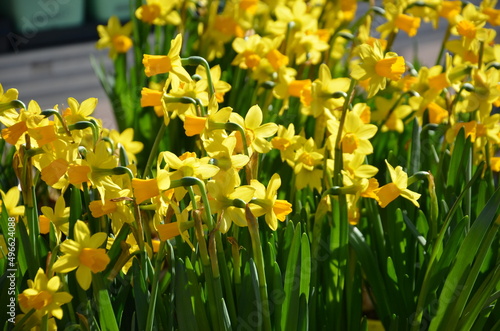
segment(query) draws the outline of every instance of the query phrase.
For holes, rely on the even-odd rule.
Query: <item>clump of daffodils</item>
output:
[[[20,182],[1,189],[0,212],[15,219],[36,242],[36,264],[46,264],[18,295],[19,308],[25,315],[34,309],[26,325],[55,326],[63,317],[63,307],[77,295],[66,293],[67,284],[77,287],[80,299],[92,295],[104,305],[110,304],[103,293],[116,278],[129,283],[137,301],[141,290],[151,285],[152,290],[145,297],[156,301],[158,288],[164,291],[170,285],[170,269],[185,258],[186,250],[196,257],[184,271],[192,286],[199,284],[191,278],[203,274],[204,281],[215,281],[205,288],[207,297],[194,302],[200,305],[223,290],[218,281],[232,278],[241,287],[240,258],[251,251],[254,282],[258,282],[262,301],[268,300],[262,251],[264,237],[272,254],[286,224],[303,222],[308,232],[300,243],[318,245],[319,221],[331,212],[329,226],[334,227],[340,214],[354,227],[364,228],[371,213],[397,209],[414,212],[433,209],[438,203],[432,177],[442,171],[434,159],[468,143],[471,147],[470,168],[484,163],[490,174],[500,172],[500,115],[492,111],[500,105],[500,46],[494,42],[500,14],[492,1],[462,6],[450,1],[430,5],[405,1],[384,4],[385,10],[372,6],[368,15],[358,15],[356,2],[271,1],[203,2],[147,0],[134,11],[134,21],[123,24],[115,17],[99,27],[98,49],[109,48],[109,57],[123,64],[133,56],[136,66],[116,74],[112,94],[121,130],[103,128],[102,121],[93,116],[99,100],[67,98],[64,103],[44,111],[34,99],[27,106],[20,102],[17,90],[0,88],[1,143],[15,149],[12,169]],[[441,18],[448,24],[446,40],[435,66],[418,65],[391,50],[400,30],[412,38],[425,23],[436,25]],[[414,156],[415,138],[427,137],[430,146],[424,161]],[[250,238],[249,252],[241,253],[238,238]],[[50,194],[37,205],[35,191],[41,187]],[[282,271],[276,263],[273,283],[281,279]],[[152,28],[155,32],[152,48],[145,36]],[[217,308],[226,313],[226,301],[219,299]],[[230,250],[233,260],[228,264],[224,254]],[[428,187],[416,182],[425,177]],[[234,271],[224,272],[230,264]]]

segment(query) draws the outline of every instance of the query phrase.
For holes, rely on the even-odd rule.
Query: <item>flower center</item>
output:
[[[351,133],[348,133],[343,137],[342,142],[342,149],[343,153],[348,153],[352,154],[357,148],[359,144],[358,143],[358,139],[355,134]]]
[[[302,163],[308,166],[313,167],[315,162],[314,158],[310,155],[310,153],[305,152],[300,155],[299,160]]]
[[[112,38],[112,40],[113,46],[118,53],[126,53],[132,46],[132,40],[128,37],[124,35],[117,35]]]
[[[457,31],[460,35],[464,37],[473,39],[476,35],[476,26],[471,22],[467,20],[461,20],[457,25]]]
[[[250,51],[247,51],[245,55],[245,62],[246,66],[250,69],[252,69],[258,66],[260,62],[261,59],[260,56]]]
[[[90,268],[93,273],[96,273],[104,270],[110,261],[110,259],[106,253],[104,249],[100,248],[96,249],[92,248],[83,248],[79,256],[80,263]]]
[[[401,76],[405,71],[405,62],[403,56],[398,56],[396,57],[392,57],[380,60],[376,63],[375,68],[377,75],[388,78],[395,81],[400,80]]]
[[[155,19],[159,17],[161,10],[160,6],[157,4],[151,4],[149,5],[143,5],[140,7],[142,10],[142,17],[141,19],[145,22],[152,24]]]

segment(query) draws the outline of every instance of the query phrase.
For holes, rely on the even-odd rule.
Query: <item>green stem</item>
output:
[[[150,152],[144,171],[142,178],[147,178],[148,176],[151,172],[151,167],[154,160],[157,155],[157,151],[160,143],[163,137],[167,127],[164,123],[162,123],[156,137],[152,147],[151,146]]]
[[[440,65],[443,56],[446,48],[446,43],[448,40],[451,34],[451,24],[448,24],[448,26],[445,32],[445,34],[443,38],[436,62],[436,65]]]
[[[353,79],[351,82],[348,92],[343,105],[341,117],[339,122],[339,126],[335,142],[335,150],[334,171],[334,182],[333,180],[334,185],[341,185],[340,180],[340,171],[343,165],[341,160],[342,152],[341,148],[342,134],[346,116],[349,108],[350,102],[354,94],[356,83],[357,81]]]
[[[208,84],[208,88],[209,98],[210,100],[215,93],[215,92],[209,64],[208,64],[207,60],[202,57],[196,56],[189,56],[191,57],[181,59],[182,65],[188,65],[193,66],[202,65],[205,69],[207,77]]]
[[[197,212],[193,212],[193,216],[195,223],[195,232],[198,243],[199,251],[200,256],[203,267],[205,277],[205,281],[207,288],[207,299],[209,311],[211,317],[212,327],[213,330],[221,330],[221,322],[216,308],[216,304],[214,304],[217,300],[214,287],[214,283],[208,250],[204,236],[203,224],[202,223],[201,218]]]
[[[164,260],[166,249],[165,241],[162,241],[156,258],[155,265],[155,271],[153,276],[152,285],[151,295],[149,305],[147,317],[146,331],[152,331],[153,329],[154,316],[156,307],[156,303],[158,296],[158,291],[159,277],[161,270],[162,264]]]

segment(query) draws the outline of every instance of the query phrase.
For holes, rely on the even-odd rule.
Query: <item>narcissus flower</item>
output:
[[[179,25],[181,22],[181,18],[175,7],[180,3],[176,0],[147,0],[145,4],[136,9],[135,16],[142,21],[150,24],[159,25]]]
[[[16,120],[19,115],[17,111],[13,108],[6,108],[0,110],[0,123],[4,124],[6,127],[10,127],[16,123]],[[6,104],[18,98],[18,93],[17,89],[12,89],[14,88],[8,89],[4,94],[4,90],[2,84],[0,84],[0,104]]]
[[[268,123],[262,124],[263,116],[261,108],[257,105],[253,105],[249,110],[244,119],[238,113],[231,113],[230,121],[238,124],[244,128],[249,151],[249,155],[254,150],[260,153],[268,153],[272,148],[271,143],[265,139],[272,136],[277,132],[278,128],[277,124],[273,123]],[[237,132],[236,136],[238,140],[237,151],[240,152],[243,150],[243,144],[241,135]]]
[[[90,286],[92,279],[92,273],[96,273],[105,270],[110,260],[104,248],[98,248],[107,240],[107,234],[103,232],[96,233],[91,236],[88,226],[83,221],[77,221],[74,230],[74,240],[70,239],[66,239],[60,246],[60,251],[65,254],[61,257],[53,264],[53,272],[66,273],[76,269],[76,278],[80,286],[86,291]]]
[[[68,234],[69,226],[68,221],[69,223],[70,208],[66,207],[64,197],[61,195],[56,201],[54,209],[47,206],[42,206],[40,211],[44,214],[39,216],[40,226],[40,231],[43,235],[50,231],[50,222],[52,222],[56,229],[57,236],[60,237],[61,233]]]
[[[252,179],[250,185],[255,189],[254,198],[249,206],[252,212],[256,217],[264,215],[267,224],[273,231],[277,229],[277,220],[285,221],[287,215],[292,212],[292,206],[287,200],[277,200],[277,191],[281,183],[281,179],[278,174],[274,174],[269,181],[267,188],[257,180]]]
[[[13,217],[17,219],[20,216],[24,214],[25,210],[25,206],[18,206],[20,198],[20,193],[19,188],[16,186],[9,189],[6,193],[0,190],[0,214],[4,208],[9,216],[9,217]]]
[[[178,34],[171,42],[170,49],[167,55],[152,55],[144,54],[143,61],[145,68],[145,72],[146,76],[151,77],[151,76],[163,73],[172,73],[178,76],[181,80],[185,81],[189,81],[191,78],[187,71],[186,71],[182,65],[180,56],[180,52],[182,44],[182,35]]]
[[[367,44],[359,45],[359,53],[362,61],[352,70],[351,75],[354,79],[361,80],[370,79],[368,94],[368,98],[372,97],[380,90],[386,89],[387,79],[395,81],[399,80],[406,69],[404,58],[393,52],[389,52],[384,55],[379,42],[375,42],[373,47]]]
[[[48,314],[60,320],[63,316],[63,311],[61,306],[71,301],[73,296],[66,292],[58,292],[61,286],[60,278],[57,275],[49,279],[41,268],[39,268],[34,280],[27,280],[28,288],[18,295],[18,299],[21,310],[26,314],[32,309],[36,309],[36,314],[43,316]]]
[[[112,59],[116,58],[117,54],[121,53],[125,53],[132,47],[133,43],[129,36],[131,35],[132,29],[132,22],[128,22],[122,27],[118,17],[114,16],[111,16],[108,21],[108,26],[101,25],[97,25],[97,29],[100,38],[96,44],[96,48],[101,49],[110,47],[109,55]]]
[[[237,225],[241,227],[247,226],[247,223],[243,206],[235,206],[234,200],[238,199],[246,204],[251,200],[255,192],[255,188],[247,185],[236,187],[239,180],[233,172],[229,172],[224,176],[218,176],[216,180],[212,180],[207,183],[207,188],[209,195],[209,199],[211,210],[219,215],[220,223],[219,228],[222,233],[226,233],[233,222]]]
[[[386,161],[392,182],[381,187],[375,190],[374,192],[377,196],[379,205],[384,209],[387,205],[398,197],[401,196],[409,200],[417,207],[419,207],[418,199],[420,198],[421,194],[412,191],[407,188],[408,184],[408,175],[403,171],[401,166],[396,166],[398,167],[394,168]]]
[[[120,144],[118,145],[123,147],[127,155],[127,157],[130,163],[136,163],[137,160],[135,155],[141,152],[144,146],[142,142],[138,141],[133,141],[134,133],[133,128],[126,128],[121,134],[115,130],[110,130],[109,136],[115,144]]]

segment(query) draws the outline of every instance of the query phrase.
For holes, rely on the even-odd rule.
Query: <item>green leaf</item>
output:
[[[194,311],[194,315],[200,330],[209,330],[210,326],[205,308],[206,300],[205,294],[202,289],[199,282],[195,271],[191,262],[189,258],[186,258],[186,272],[189,291],[193,305]]]
[[[300,295],[304,295],[306,302],[309,302],[309,298],[310,288],[309,289],[311,278],[311,261],[310,246],[308,238],[306,233],[302,234],[300,249],[301,256],[300,265]]]
[[[135,310],[139,327],[141,328],[145,328],[147,323],[148,308],[149,294],[146,280],[144,275],[144,271],[141,269],[138,258],[134,258],[132,264],[131,270],[133,275],[133,289],[135,304]]]
[[[452,315],[453,310],[458,301],[449,299],[451,298],[457,298],[464,289],[465,280],[468,275],[477,252],[492,223],[500,205],[500,187],[490,199],[481,213],[472,225],[469,232],[464,239],[457,254],[455,262],[446,279],[439,300],[439,307],[437,313],[430,326],[430,330],[438,330],[446,324],[450,323],[450,318],[456,317],[457,322],[461,315],[456,316]],[[461,312],[461,308],[457,306],[456,310]],[[460,301],[461,305],[466,303]]]
[[[288,330],[295,327],[298,321],[299,306],[300,272],[298,265],[301,241],[301,228],[300,223],[296,226],[287,261],[285,275],[284,283],[285,299],[283,303],[282,309],[281,330]]]
[[[176,264],[176,272],[175,276],[176,280],[175,295],[176,314],[178,321],[180,330],[198,330],[197,320],[194,314],[192,304],[190,299],[191,295],[190,291],[184,263],[181,259],[177,259]]]
[[[350,236],[350,244],[354,249],[366,275],[368,283],[369,283],[372,290],[375,302],[374,302],[379,319],[384,323],[389,322],[392,310],[390,303],[391,298],[387,297],[387,290],[383,278],[382,273],[370,247],[369,247],[360,231],[357,227],[351,227]]]
[[[118,327],[108,291],[107,289],[102,289],[98,291],[99,313],[100,317],[99,318],[102,331],[119,331]]]

